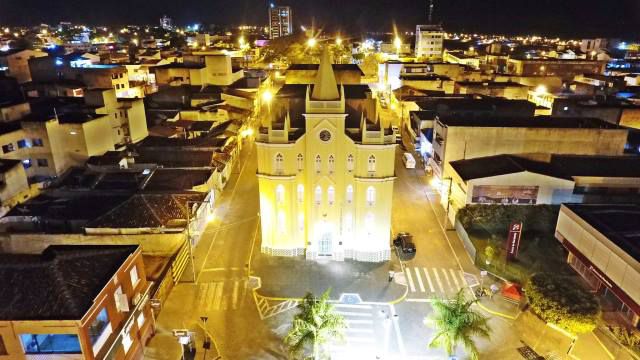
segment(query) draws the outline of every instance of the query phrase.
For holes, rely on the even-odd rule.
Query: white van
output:
[[[415,169],[416,163],[416,162],[411,153],[405,152],[403,155],[403,162],[406,168],[409,169]]]

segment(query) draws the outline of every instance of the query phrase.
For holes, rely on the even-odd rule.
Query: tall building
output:
[[[439,25],[417,25],[416,30],[415,57],[420,58],[424,58],[428,60],[438,61],[442,59],[443,53],[443,49],[444,29]]]
[[[367,85],[354,84],[338,86],[326,48],[313,84],[287,84],[279,92],[269,111],[273,118],[267,126],[261,128],[257,140],[261,222],[262,230],[262,251],[268,254],[282,256],[306,255],[307,259],[325,258],[341,261],[345,259],[374,262],[384,261],[390,259],[391,206],[395,176],[394,169],[395,139],[392,130],[381,127],[376,115],[376,101]]]
[[[172,30],[173,28],[172,19],[169,17],[165,15],[163,15],[160,19],[160,27],[165,30]]]
[[[293,25],[292,12],[291,7],[287,6],[276,6],[271,2],[269,9],[269,30],[270,38],[273,39],[280,37],[291,35],[293,32]]]

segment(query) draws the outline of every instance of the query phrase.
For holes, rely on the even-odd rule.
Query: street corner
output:
[[[399,267],[392,261],[377,263],[368,263],[351,261],[307,260],[303,256],[293,257],[280,257],[261,254],[254,254],[251,268],[252,276],[261,278],[261,287],[255,291],[260,296],[272,298],[295,299],[301,298],[307,293],[319,294],[331,288],[331,298],[338,301],[343,294],[358,294],[363,302],[396,302],[403,298],[406,292],[406,286],[396,282],[392,275],[398,272]]]

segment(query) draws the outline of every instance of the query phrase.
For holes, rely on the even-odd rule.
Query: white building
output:
[[[444,31],[440,25],[417,25],[416,30],[415,54],[417,58],[425,58],[428,60],[442,60],[443,49]]]

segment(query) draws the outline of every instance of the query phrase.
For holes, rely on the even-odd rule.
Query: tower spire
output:
[[[312,100],[336,100],[340,98],[340,95],[338,89],[327,46],[325,46],[322,51],[318,71],[314,82],[314,86],[312,94]]]
[[[432,24],[432,18],[433,14],[434,6],[433,0],[429,0],[428,13],[428,24]]]

